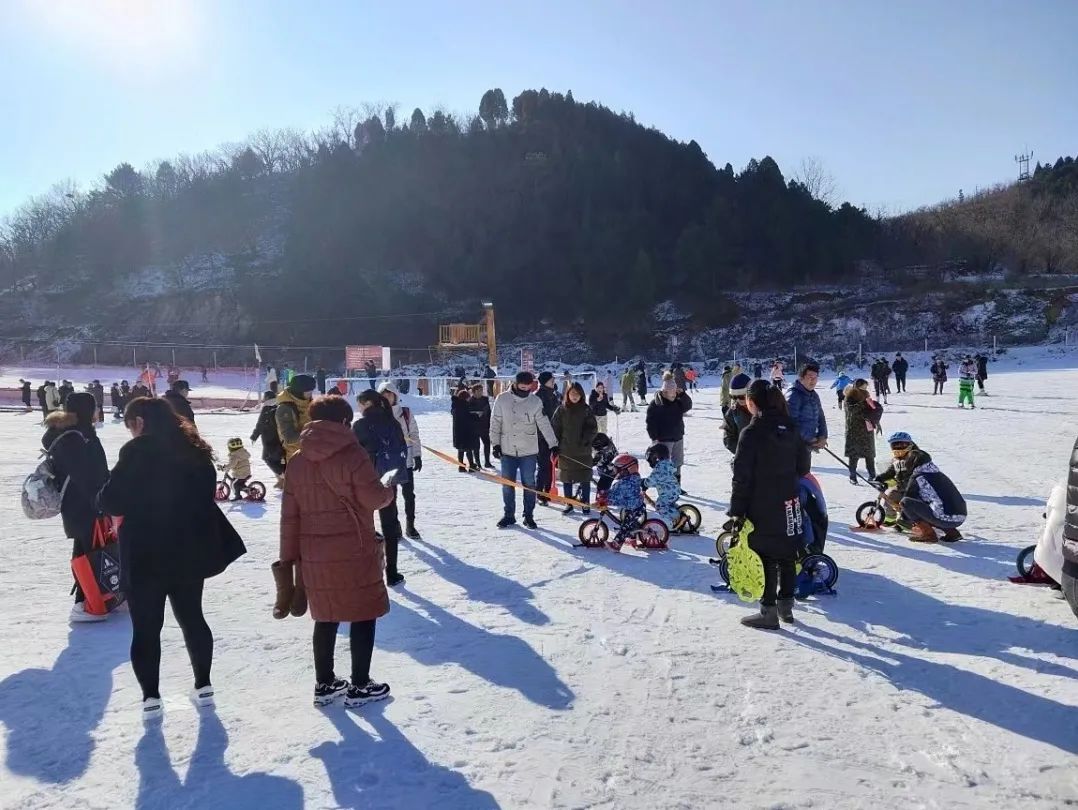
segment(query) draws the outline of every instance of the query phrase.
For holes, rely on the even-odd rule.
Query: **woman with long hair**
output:
[[[566,390],[561,404],[551,420],[553,429],[558,442],[558,474],[566,498],[573,498],[574,485],[579,487],[579,499],[586,504],[590,502],[590,493],[592,470],[592,442],[598,433],[597,420],[586,400],[584,390],[580,383],[572,382]],[[567,505],[564,510],[565,515],[573,512],[573,505]],[[583,511],[589,514],[590,508],[584,507]]]
[[[351,428],[353,410],[343,397],[327,396],[315,399],[310,408],[311,421],[302,431],[299,451],[289,463],[284,490],[280,539],[280,561],[298,564],[312,617],[315,621],[313,644],[316,674],[314,705],[327,705],[342,695],[349,707],[388,697],[390,686],[370,679],[376,620],[389,611],[388,593],[383,579],[384,549],[374,530],[373,513],[395,498],[395,490],[381,484],[369,455],[357,443]],[[339,623],[350,623],[351,669],[350,680],[337,678],[334,671],[334,650]]]
[[[764,591],[759,614],[745,617],[740,621],[746,626],[763,629],[778,629],[780,620],[792,624],[797,554],[803,531],[803,520],[799,496],[799,480],[810,471],[809,449],[788,413],[786,402],[779,388],[762,380],[756,380],[748,387],[747,406],[752,416],[750,423],[741,431],[733,464],[733,485],[728,513],[738,526],[745,520],[751,521],[753,530],[748,539],[749,547],[760,556],[764,567]]]
[[[214,641],[201,609],[205,579],[216,575],[245,551],[243,544],[215,503],[216,474],[212,448],[199,436],[192,423],[179,417],[164,399],[136,398],[127,405],[123,419],[133,438],[123,447],[109,480],[97,496],[101,510],[124,519],[119,531],[122,585],[129,607],[132,625],[131,663],[143,693],[143,714],[149,718],[162,712],[159,685],[162,629],[166,599],[182,631],[194,675],[194,701],[200,704],[211,703],[214,693],[210,678]]]

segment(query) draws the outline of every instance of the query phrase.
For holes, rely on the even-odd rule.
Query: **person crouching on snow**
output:
[[[907,432],[896,432],[888,438],[894,463],[873,480],[883,485],[892,480],[895,484],[886,492],[889,509],[885,523],[909,526],[911,541],[918,542],[956,541],[963,539],[958,527],[966,520],[967,508],[964,499],[954,484],[936,465],[929,454],[917,446]],[[943,529],[943,537],[937,536],[936,529]]]
[[[248,490],[247,483],[252,474],[250,453],[244,446],[242,438],[230,438],[228,442],[228,460],[226,464],[219,467],[222,471],[233,478],[233,496],[231,500],[239,501]]]
[[[649,447],[645,457],[652,469],[651,476],[642,480],[642,489],[656,488],[657,492],[655,510],[673,533],[680,531],[685,520],[678,511],[678,499],[680,495],[680,488],[676,476],[676,471],[671,461],[669,448],[663,444],[656,443]]]

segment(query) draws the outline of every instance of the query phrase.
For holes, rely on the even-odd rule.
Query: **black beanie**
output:
[[[315,378],[312,376],[303,374],[293,376],[292,381],[288,384],[287,389],[295,396],[299,397],[316,389],[317,385]]]

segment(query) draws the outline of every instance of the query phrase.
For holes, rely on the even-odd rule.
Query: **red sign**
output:
[[[368,360],[373,362],[377,368],[381,366],[383,358],[383,347],[379,346],[345,346],[345,364],[346,368],[352,370],[363,369]]]

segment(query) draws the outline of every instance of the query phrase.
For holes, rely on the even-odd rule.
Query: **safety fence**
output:
[[[354,397],[366,390],[375,388],[387,379],[393,382],[401,393],[433,398],[449,397],[462,385],[469,387],[476,384],[484,384],[488,395],[495,396],[510,387],[516,377],[503,375],[492,378],[484,378],[437,376],[403,376],[389,375],[372,377],[363,376],[335,377],[327,377],[327,388],[336,387],[343,395]],[[593,371],[573,375],[570,381],[580,383],[587,395],[593,390],[597,382],[597,376]],[[557,378],[560,393],[564,390],[564,379]]]

